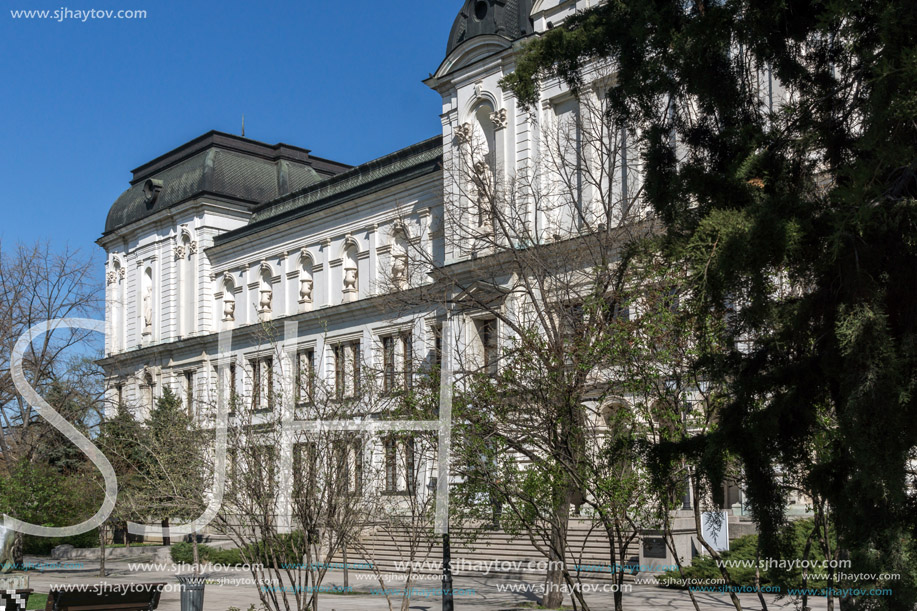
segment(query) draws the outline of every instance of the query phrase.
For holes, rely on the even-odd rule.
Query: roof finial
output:
[[[241,136],[244,137],[245,135],[245,119],[244,112],[242,116],[242,121]]]

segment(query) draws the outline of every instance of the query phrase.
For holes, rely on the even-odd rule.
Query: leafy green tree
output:
[[[698,355],[707,377],[731,389],[719,416],[719,426],[704,437],[707,473],[715,479],[728,455],[741,457],[749,503],[762,530],[763,551],[777,553],[787,493],[780,474],[795,470],[809,491],[826,501],[841,549],[863,569],[908,573],[905,558],[913,556],[913,525],[917,523],[913,463],[917,441],[917,402],[915,398],[917,327],[913,297],[917,292],[917,165],[917,61],[917,10],[904,0],[770,3],[752,0],[684,1],[605,2],[529,43],[505,84],[525,103],[535,103],[541,78],[556,74],[575,86],[583,85],[583,67],[596,58],[610,59],[618,78],[608,93],[613,121],[628,129],[644,150],[645,196],[667,228],[661,252],[674,264],[688,263],[689,307],[721,314],[731,322],[732,348]],[[895,596],[842,602],[861,607],[911,609],[914,588],[891,583]],[[811,460],[815,443],[824,446],[817,461]]]

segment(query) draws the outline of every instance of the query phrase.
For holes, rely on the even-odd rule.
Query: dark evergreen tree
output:
[[[735,349],[710,351],[698,360],[709,378],[725,383],[731,392],[716,428],[699,443],[681,449],[704,458],[711,478],[722,472],[725,455],[741,457],[750,503],[762,530],[765,553],[776,551],[790,475],[808,493],[827,502],[842,554],[850,554],[858,570],[879,569],[906,574],[891,597],[848,602],[872,608],[913,609],[915,597],[913,575],[908,575],[917,518],[913,467],[917,440],[917,205],[917,5],[908,0],[810,2],[745,0],[638,0],[606,2],[530,42],[505,83],[525,104],[535,103],[540,79],[555,74],[580,87],[583,66],[597,58],[611,61],[618,76],[609,93],[613,117],[642,148],[645,173],[644,194],[667,227],[659,249],[673,261],[691,265],[690,306],[729,317]]]

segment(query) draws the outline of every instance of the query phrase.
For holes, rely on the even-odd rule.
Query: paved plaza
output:
[[[39,592],[46,592],[54,584],[77,584],[163,582],[170,584],[169,590],[163,594],[159,609],[163,611],[180,611],[180,597],[175,574],[167,571],[138,571],[125,560],[107,561],[107,575],[104,580],[98,577],[98,561],[84,561],[81,568],[30,572],[30,587]],[[453,589],[463,594],[455,597],[455,608],[479,611],[512,611],[530,608],[539,596],[530,590],[539,586],[542,580],[534,576],[456,576]],[[211,580],[220,582],[206,586],[205,611],[226,611],[232,607],[247,611],[250,605],[261,607],[256,587],[248,582],[252,576],[246,571],[228,571],[209,575]],[[368,573],[352,571],[350,575],[351,594],[322,594],[318,608],[322,611],[389,611],[385,596],[371,593],[380,586]],[[630,611],[687,611],[693,609],[687,592],[642,584],[633,586],[632,592],[625,593],[625,610]],[[438,582],[424,579],[414,586],[422,594],[413,598],[410,609],[418,611],[439,611],[441,604],[440,596],[424,596],[425,590],[438,588]],[[695,593],[702,610],[733,609],[727,594]],[[613,608],[613,595],[609,593],[590,593],[585,596],[594,611],[605,611]],[[799,608],[792,599],[776,600],[774,596],[766,596],[766,602],[770,611]],[[740,598],[744,610],[758,610],[762,608],[756,596],[743,594]],[[343,574],[339,571],[329,573],[324,585],[343,586]],[[821,611],[826,608],[824,599],[810,600],[812,611]],[[397,610],[400,605],[400,596],[392,596],[392,605]],[[386,587],[399,588],[402,584],[393,581]],[[521,583],[532,587],[526,592],[519,587]],[[27,562],[37,562],[44,559],[32,557]],[[506,591],[508,586],[514,587],[518,591]]]

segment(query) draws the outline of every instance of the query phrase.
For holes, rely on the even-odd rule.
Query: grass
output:
[[[27,607],[30,610],[36,609],[39,610],[44,610],[46,605],[48,596],[47,594],[34,593],[30,595],[28,600]]]

